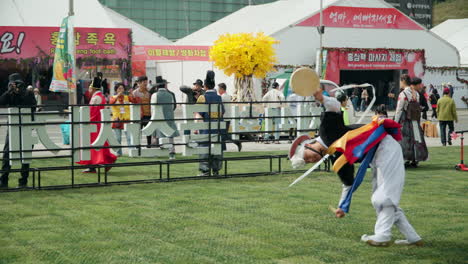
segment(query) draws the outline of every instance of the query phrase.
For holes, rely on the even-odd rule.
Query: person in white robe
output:
[[[423,241],[409,222],[399,204],[404,185],[405,171],[402,150],[400,145],[391,135],[387,135],[379,144],[371,163],[373,174],[373,192],[371,200],[377,214],[377,220],[375,226],[373,235],[363,235],[360,240],[372,246],[391,246],[392,238],[391,228],[394,224],[406,238],[403,240],[396,240],[394,244],[405,245],[410,245],[423,246]],[[307,163],[315,163],[319,161],[330,147],[324,144],[322,137],[327,135],[320,135],[322,136],[314,140],[306,140],[299,144],[295,150],[295,154],[290,158],[294,167],[298,167]],[[323,103],[326,111],[338,112],[340,108],[339,102],[334,98],[319,95],[315,98]],[[351,184],[343,184],[342,193],[339,204],[340,206],[351,189]],[[345,212],[339,208],[335,210],[336,217],[341,218],[345,216]]]

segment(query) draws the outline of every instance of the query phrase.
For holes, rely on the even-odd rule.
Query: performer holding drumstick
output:
[[[397,141],[401,139],[400,125],[392,120],[381,117],[377,117],[369,124],[353,130],[345,126],[340,113],[340,103],[334,98],[323,96],[321,90],[314,92],[314,97],[326,107],[319,130],[320,137],[314,140],[304,136],[297,138],[293,143],[290,150],[290,158],[294,168],[304,164],[319,162],[324,155],[336,154],[333,158],[333,168],[338,174],[344,185],[338,208],[335,212],[336,217],[342,218],[349,210],[352,194],[359,186],[369,165],[373,168],[373,192],[371,200],[377,214],[377,219],[373,235],[362,235],[361,240],[372,246],[389,246],[391,242],[391,228],[395,224],[407,239],[395,241],[395,244],[423,246],[422,240],[408,221],[405,215],[399,206],[400,197],[403,189],[405,173],[402,151]],[[362,162],[355,179],[353,165],[357,161]]]

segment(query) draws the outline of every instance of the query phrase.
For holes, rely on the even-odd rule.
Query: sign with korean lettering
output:
[[[209,61],[209,46],[188,46],[163,45],[159,46],[134,46],[132,53],[132,61],[157,60],[168,60],[201,61]]]
[[[59,27],[18,27],[0,26],[0,59],[10,59],[29,58],[45,56],[53,56],[59,37]],[[75,32],[76,58],[81,58],[91,56],[99,58],[117,59],[122,58],[128,58],[131,44],[130,29],[104,28],[84,28],[76,27]]]
[[[369,8],[359,7],[337,6],[331,6],[323,10],[323,24],[327,27],[350,28],[398,29],[417,30],[422,30],[425,29],[413,21],[398,10],[393,8]],[[297,26],[314,27],[319,26],[320,18],[320,14],[318,13],[295,25]]]
[[[408,70],[408,75],[413,76],[422,77],[424,73],[424,63],[425,59],[424,50],[404,50],[382,49],[372,49],[332,48],[326,48],[326,55],[325,73],[326,79],[339,83],[340,70]]]

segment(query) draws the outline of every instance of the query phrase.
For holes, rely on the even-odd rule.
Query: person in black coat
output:
[[[30,107],[33,112],[37,104],[35,99],[34,94],[26,90],[26,86],[22,78],[19,73],[14,73],[9,76],[8,90],[0,96],[0,107]],[[10,163],[9,142],[9,136],[7,131],[3,153],[2,166],[2,170],[0,180],[0,188],[8,188],[8,184],[9,174],[11,167]],[[19,187],[22,188],[27,186],[27,181],[29,174],[29,163],[23,163],[21,170],[21,177],[19,180]]]
[[[425,95],[426,93],[426,87],[424,86],[421,91],[419,91],[419,102],[421,106],[422,118],[426,120],[427,120],[427,111],[429,110],[429,106]]]

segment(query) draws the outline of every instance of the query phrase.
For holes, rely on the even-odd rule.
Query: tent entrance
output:
[[[340,70],[340,81],[341,85],[370,83],[376,88],[376,99],[375,106],[385,104],[388,110],[393,110],[396,105],[396,101],[399,91],[399,82],[400,70]],[[359,103],[361,100],[362,88],[357,88],[357,91],[348,90],[348,96],[351,96],[354,91],[359,96]],[[368,89],[369,100],[374,96],[371,89]]]

